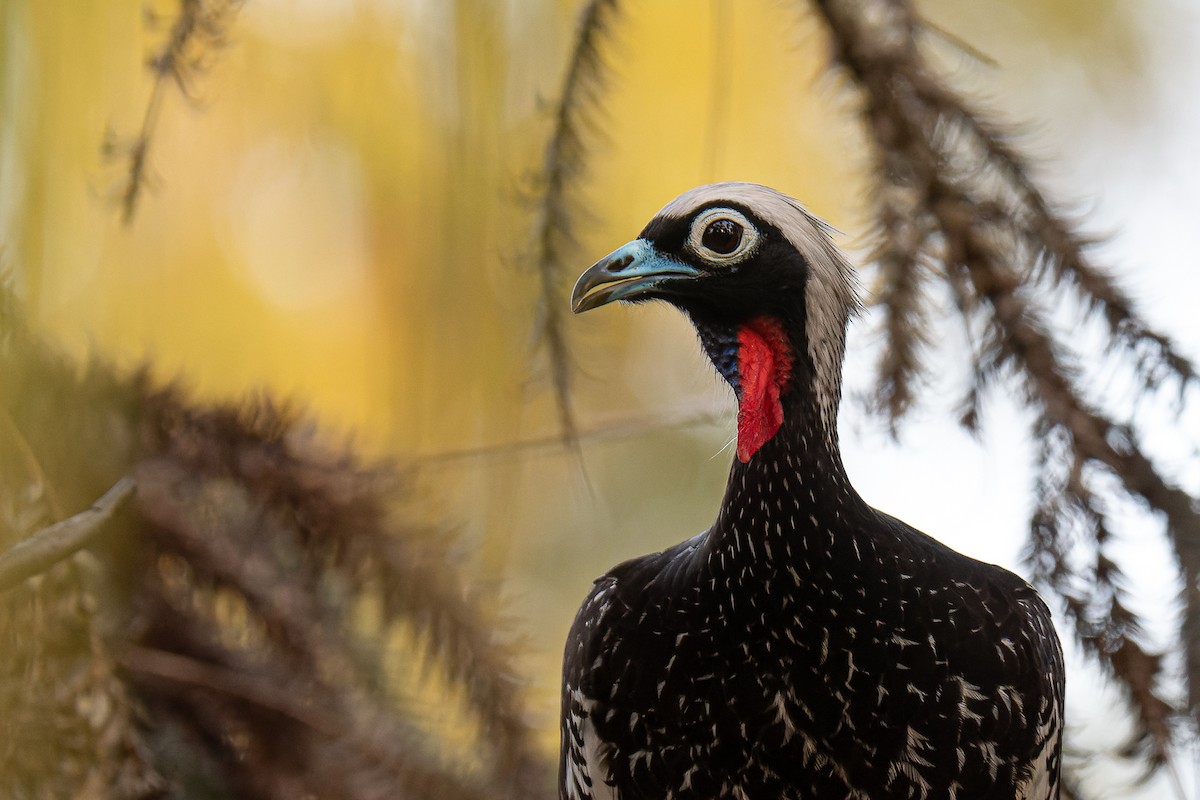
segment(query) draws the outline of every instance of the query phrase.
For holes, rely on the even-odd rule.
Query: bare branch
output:
[[[636,419],[625,417],[592,425],[578,432],[576,440],[580,443],[630,439],[659,431],[684,429],[698,426],[715,424],[727,417],[729,412],[718,409],[705,409],[688,412],[682,409],[673,409],[671,413]],[[422,466],[435,466],[479,458],[511,458],[525,455],[532,451],[551,449],[561,445],[561,437],[552,435],[543,437],[438,453],[424,458],[420,462]]]
[[[0,555],[0,592],[6,591],[32,576],[38,575],[87,546],[104,534],[111,519],[134,492],[135,484],[132,478],[123,477],[88,509],[43,529],[16,544]]]

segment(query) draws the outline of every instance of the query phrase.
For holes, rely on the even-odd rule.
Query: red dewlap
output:
[[[738,364],[741,391],[738,418],[738,437],[737,456],[744,464],[768,441],[776,434],[783,422],[783,411],[780,397],[790,377],[792,366],[792,357],[787,337],[778,321],[767,318],[757,318],[744,325],[738,332],[739,343]]]

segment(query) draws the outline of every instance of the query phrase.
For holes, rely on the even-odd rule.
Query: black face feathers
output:
[[[809,274],[808,259],[788,241],[776,226],[759,218],[749,208],[727,201],[715,201],[696,209],[686,217],[656,217],[640,236],[662,254],[695,267],[701,273],[694,281],[679,284],[667,300],[693,316],[735,324],[766,314],[782,317],[799,317],[804,303],[804,290]]]
[[[696,280],[678,284],[669,300],[690,315],[699,327],[736,325],[762,315],[778,318],[789,330],[796,347],[806,355],[813,379],[808,387],[825,431],[836,437],[836,416],[841,394],[841,369],[847,324],[860,307],[854,270],[845,256],[831,241],[832,227],[809,212],[798,201],[766,186],[730,181],[698,187],[683,194],[662,208],[639,235],[660,253],[702,272]],[[702,245],[712,223],[726,220],[743,225],[752,243],[739,258],[726,260]]]

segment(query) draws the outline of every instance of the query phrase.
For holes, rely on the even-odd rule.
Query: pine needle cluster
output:
[[[1034,416],[1032,435],[1039,444],[1035,508],[1031,517],[1028,558],[1035,582],[1061,600],[1078,641],[1116,680],[1130,702],[1138,724],[1137,747],[1154,767],[1166,762],[1172,739],[1172,706],[1159,685],[1162,654],[1146,649],[1142,622],[1131,608],[1121,567],[1108,554],[1113,504],[1102,497],[1102,486],[1145,503],[1164,517],[1186,585],[1184,629],[1193,712],[1200,706],[1200,524],[1194,500],[1170,481],[1143,451],[1131,421],[1114,418],[1091,401],[1077,364],[1081,356],[1055,327],[1054,310],[1068,303],[1103,323],[1105,350],[1128,366],[1143,394],[1174,384],[1181,396],[1198,381],[1195,370],[1174,344],[1140,316],[1114,279],[1090,260],[1088,240],[1045,197],[1005,128],[958,94],[930,66],[920,47],[924,24],[904,0],[857,2],[818,0],[814,3],[829,30],[836,63],[857,91],[863,123],[874,146],[877,220],[875,259],[882,274],[880,298],[885,342],[878,370],[877,399],[894,426],[910,407],[931,364],[925,357],[933,329],[931,309],[939,290],[949,293],[974,343],[968,354],[973,380],[964,397],[961,423],[971,430],[979,423],[978,400],[992,383],[1008,382]]]
[[[470,591],[452,554],[448,532],[423,520],[403,472],[389,467],[363,467],[345,452],[320,446],[294,413],[263,398],[240,407],[198,406],[173,389],[155,388],[145,376],[123,378],[98,363],[82,371],[28,333],[10,293],[2,291],[0,307],[0,439],[0,644],[6,654],[0,667],[0,795],[17,798],[74,797],[83,785],[114,798],[206,797],[283,798],[534,798],[548,796],[548,767],[534,740],[511,639],[491,603]],[[72,525],[87,532],[84,550],[77,540],[52,557],[57,533]],[[41,546],[43,567],[31,575],[21,552]],[[458,729],[439,730],[436,722],[457,713]],[[92,501],[114,482],[117,486],[89,511]],[[450,687],[438,694],[426,690],[432,681]]]

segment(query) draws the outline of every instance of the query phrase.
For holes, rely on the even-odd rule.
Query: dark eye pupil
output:
[[[735,251],[742,239],[743,232],[741,226],[729,219],[719,219],[710,223],[706,228],[701,240],[704,247],[719,254],[726,255]]]

